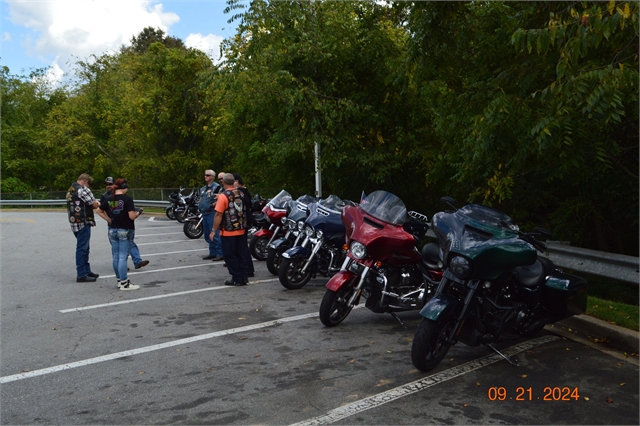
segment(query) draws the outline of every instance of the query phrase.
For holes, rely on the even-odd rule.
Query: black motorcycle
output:
[[[536,227],[532,233],[522,233],[509,216],[488,207],[472,204],[456,209],[452,198],[446,197],[441,199],[454,210],[436,213],[432,219],[431,226],[438,239],[442,261],[446,269],[434,295],[419,313],[423,316],[413,340],[411,355],[414,366],[421,371],[431,370],[443,359],[450,347],[460,341],[470,346],[486,345],[512,363],[516,363],[491,346],[495,342],[535,336],[545,325],[585,312],[587,299],[587,281],[579,277],[560,272],[548,258],[537,255],[537,251],[544,252],[547,246],[534,237],[551,238],[550,232]]]
[[[299,289],[306,285],[310,279],[319,273],[324,276],[329,277],[339,271],[346,255],[346,251],[344,247],[345,235],[345,228],[341,218],[341,212],[347,203],[334,195],[330,196],[316,203],[312,203],[308,206],[309,214],[302,231],[306,235],[301,245],[290,248],[282,253],[282,257],[278,271],[279,281],[286,289]]]
[[[181,223],[185,223],[189,218],[196,217],[199,215],[198,203],[200,198],[198,188],[193,188],[190,194],[184,197],[184,204],[179,206],[175,211],[176,220]]]
[[[279,275],[279,267],[282,257],[282,253],[292,247],[297,245],[303,237],[303,232],[304,223],[308,216],[308,205],[317,201],[314,196],[304,195],[295,200],[290,200],[287,204],[286,209],[287,213],[286,217],[282,218],[282,225],[286,233],[284,237],[275,240],[268,245],[267,261],[267,267],[270,272],[275,275]]]
[[[182,190],[185,188],[180,187],[180,189],[173,192],[169,195],[168,200],[170,204],[165,210],[166,216],[172,220],[176,220],[175,211],[182,205],[184,205],[184,197],[182,194]]]

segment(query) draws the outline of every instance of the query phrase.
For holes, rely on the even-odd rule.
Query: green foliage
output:
[[[464,202],[488,203],[512,216],[524,230],[541,225],[551,230],[555,238],[583,247],[638,255],[638,2],[504,2],[254,1],[228,0],[226,11],[238,25],[237,33],[222,44],[225,61],[216,67],[207,56],[154,28],[145,29],[117,53],[80,60],[77,85],[63,90],[48,87],[42,70],[28,78],[2,73],[2,170],[4,179],[15,178],[36,189],[64,189],[84,171],[100,178],[123,175],[136,187],[200,186],[203,169],[239,172],[251,190],[269,198],[284,187],[293,194],[314,193],[314,152],[319,146],[323,192],[358,201],[361,191],[392,190],[411,208],[430,215],[443,208],[438,199],[445,194]]]
[[[12,193],[29,192],[33,190],[30,186],[16,177],[8,177],[0,179],[0,193]]]

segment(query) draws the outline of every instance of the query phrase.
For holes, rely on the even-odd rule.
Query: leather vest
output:
[[[88,205],[78,197],[78,192],[83,186],[74,181],[69,189],[66,197],[69,219],[69,223],[82,223],[86,224],[94,221],[94,215],[92,206]]]

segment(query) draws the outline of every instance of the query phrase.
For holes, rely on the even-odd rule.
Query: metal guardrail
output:
[[[544,255],[552,260],[557,267],[570,269],[576,271],[614,279],[633,284],[639,285],[640,273],[640,263],[638,257],[629,256],[598,251],[575,247],[556,242],[547,242],[547,251]],[[0,200],[0,207],[5,206],[63,206],[67,204],[65,199],[57,200]],[[169,201],[139,200],[134,200],[135,206],[148,207],[169,207]]]

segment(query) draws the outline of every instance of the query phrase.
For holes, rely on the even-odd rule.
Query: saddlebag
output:
[[[558,320],[581,314],[586,310],[587,300],[587,291],[588,284],[586,280],[582,278],[555,270],[552,275],[548,276],[545,283],[546,304],[554,315]]]

